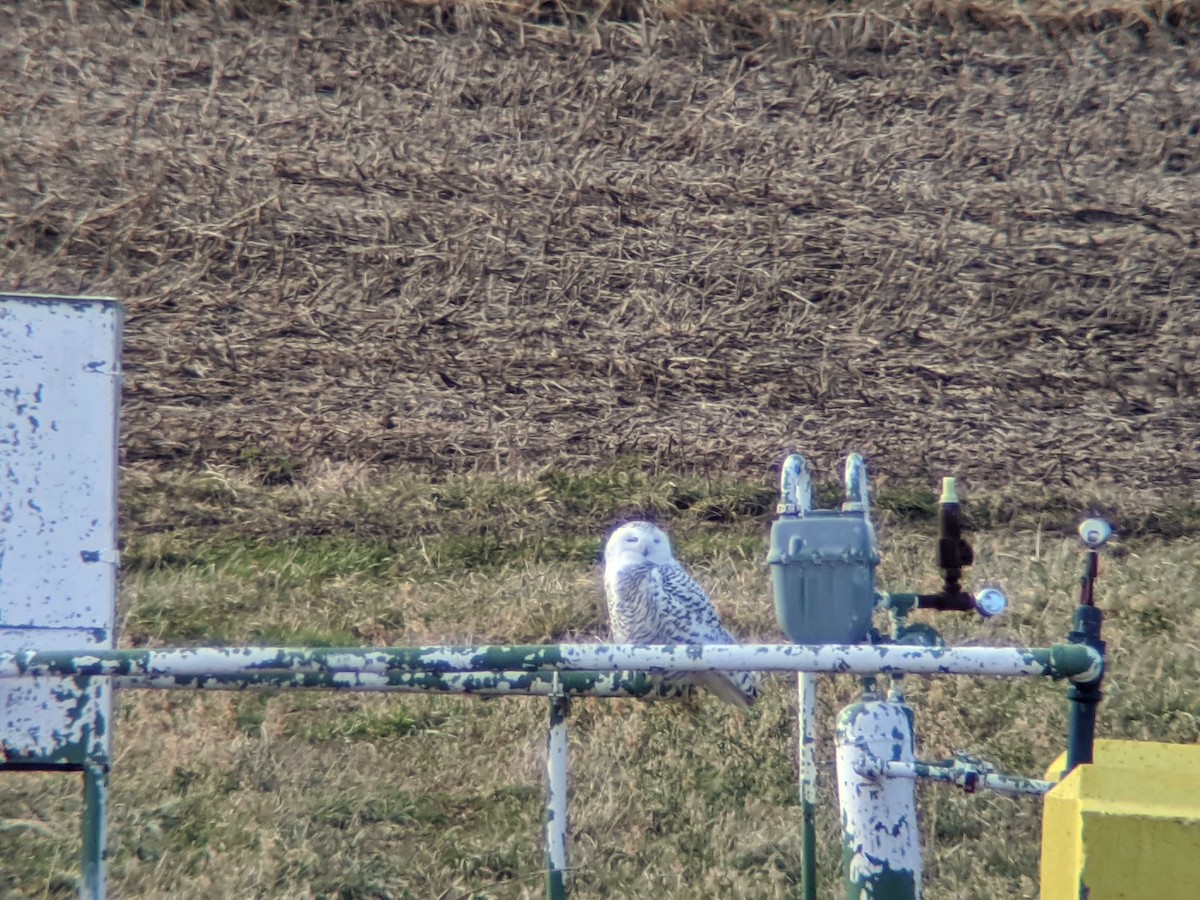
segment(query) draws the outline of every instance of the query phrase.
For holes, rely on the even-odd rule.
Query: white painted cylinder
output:
[[[915,798],[915,782],[909,779],[872,779],[859,774],[856,762],[864,755],[887,760],[910,761],[914,758],[911,710],[903,704],[875,699],[863,699],[843,709],[838,720],[836,742],[836,764],[843,833],[844,878],[847,898],[893,898],[908,900],[921,897],[921,862]]]

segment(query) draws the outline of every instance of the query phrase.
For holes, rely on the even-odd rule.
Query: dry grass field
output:
[[[1200,6],[1194,3],[1065,2],[549,3],[260,0],[0,3],[0,288],[117,296],[126,306],[121,644],[292,642],[328,644],[586,640],[605,634],[596,558],[605,529],[635,510],[662,519],[740,637],[776,640],[763,548],[776,464],[790,448],[807,452],[825,477],[849,449],[865,453],[879,485],[886,587],[933,587],[930,503],[940,474],[963,476],[978,534],[978,575],[1006,583],[1014,608],[989,625],[944,616],[936,622],[952,642],[1044,644],[1065,634],[1080,562],[1066,533],[1091,509],[1112,515],[1123,535],[1100,586],[1113,662],[1100,733],[1186,743],[1200,740],[1200,618],[1196,611],[1200,454]],[[120,698],[115,748],[112,887],[118,897],[525,897],[539,893],[544,707],[535,701],[143,693]],[[580,897],[791,897],[797,890],[799,851],[791,689],[780,679],[743,721],[716,704],[578,703],[572,718],[572,884]],[[957,679],[913,684],[923,758],[970,748],[1013,771],[1035,775],[1063,748],[1066,709],[1061,686]],[[1036,897],[1038,804],[922,788],[929,898]],[[8,775],[0,779],[0,896],[71,896],[78,804],[75,779]],[[822,879],[832,896],[838,846],[827,784],[822,809]],[[855,686],[830,679],[821,704],[826,727]]]

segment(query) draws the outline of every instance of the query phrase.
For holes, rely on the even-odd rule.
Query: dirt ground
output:
[[[261,462],[300,478],[328,462],[433,472],[600,467],[621,456],[695,472],[765,471],[790,447],[808,451],[826,472],[838,455],[858,448],[881,476],[926,481],[953,470],[979,485],[1067,489],[1086,484],[1179,499],[1200,476],[1200,54],[1184,27],[1043,32],[834,7],[810,14],[736,8],[737,17],[580,16],[568,27],[457,9],[385,3],[311,4],[239,18],[228,4],[172,16],[117,4],[0,2],[0,280],[4,289],[111,295],[128,309],[123,446],[129,465],[196,466]]]

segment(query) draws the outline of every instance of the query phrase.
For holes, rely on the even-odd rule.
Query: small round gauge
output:
[[[1005,595],[1000,589],[993,587],[988,587],[977,593],[975,600],[975,606],[980,615],[990,618],[1003,612],[1007,606],[1007,599]]]
[[[1101,547],[1108,541],[1112,534],[1112,526],[1102,518],[1089,518],[1079,525],[1079,533],[1086,546],[1093,550]]]

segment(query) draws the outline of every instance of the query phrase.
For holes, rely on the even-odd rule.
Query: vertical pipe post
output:
[[[921,862],[915,798],[915,781],[907,779],[866,777],[858,773],[860,759],[865,756],[906,762],[914,759],[911,711],[906,705],[880,700],[878,694],[866,693],[861,699],[842,710],[837,725],[837,771],[843,835],[844,888],[847,900],[918,900],[921,896]]]
[[[106,762],[90,760],[83,766],[83,800],[82,845],[79,893],[81,900],[102,900],[106,897],[107,863],[107,816],[109,776]]]
[[[798,692],[798,761],[800,781],[802,856],[802,900],[817,900],[816,833],[815,819],[817,766],[816,761],[816,674],[802,672],[797,674]]]
[[[1095,724],[1098,705],[1103,696],[1101,688],[1103,675],[1094,680],[1084,683],[1073,683],[1067,694],[1071,704],[1068,729],[1067,773],[1079,765],[1093,763]],[[1067,637],[1071,643],[1082,643],[1096,650],[1103,656],[1106,643],[1101,639],[1102,611],[1094,606],[1094,584],[1098,573],[1099,553],[1097,549],[1090,549],[1087,555],[1084,574],[1081,578],[1080,603],[1073,616],[1073,629]]]
[[[569,698],[564,694],[558,693],[550,697],[550,717],[547,741],[546,859],[547,872],[546,893],[548,900],[565,900],[567,893],[565,880],[567,861],[568,739],[567,719],[569,711]]]

